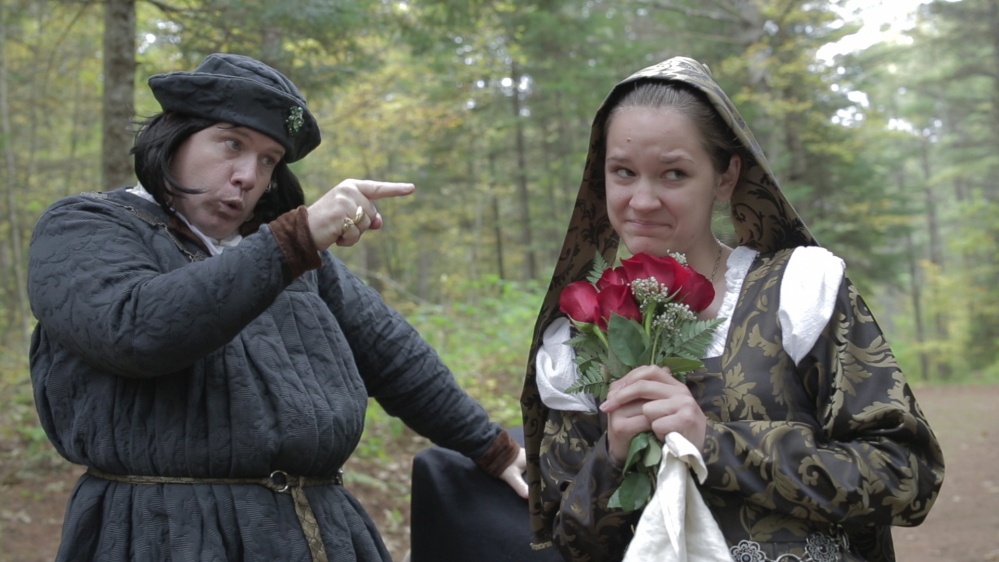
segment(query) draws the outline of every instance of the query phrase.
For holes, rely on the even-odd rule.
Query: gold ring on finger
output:
[[[365,218],[365,214],[364,210],[362,206],[358,206],[356,210],[354,220],[353,218],[353,223],[360,223]]]
[[[355,221],[354,221],[349,218],[345,218],[344,221],[342,231],[344,234],[350,228],[355,225]]]

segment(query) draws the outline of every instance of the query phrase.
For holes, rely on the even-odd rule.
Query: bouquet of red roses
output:
[[[655,365],[669,368],[675,377],[685,383],[686,374],[703,366],[701,358],[710,344],[714,330],[723,319],[699,321],[696,314],[708,307],[715,297],[713,285],[708,279],[688,266],[682,254],[671,254],[658,258],[643,253],[621,261],[621,266],[612,268],[598,255],[588,281],[580,281],[568,285],[560,295],[559,308],[570,318],[577,332],[567,343],[575,349],[579,380],[566,391],[591,393],[599,401],[606,400],[609,384],[641,365]],[[609,500],[608,506],[632,510],[643,507],[652,496],[662,449],[653,432],[645,432],[632,439],[624,469],[625,479]]]

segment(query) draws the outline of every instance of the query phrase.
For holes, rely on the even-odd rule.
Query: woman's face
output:
[[[218,123],[190,136],[179,148],[173,158],[171,169],[181,186],[201,190],[202,193],[175,197],[172,202],[175,209],[206,235],[216,239],[223,239],[233,234],[250,217],[257,202],[270,182],[273,171],[285,152],[283,146],[269,137],[249,128]]]
[[[630,252],[663,256],[668,251],[688,254],[699,247],[715,247],[710,226],[713,203],[730,197],[738,176],[739,164],[730,164],[729,170],[722,174],[716,172],[699,131],[688,117],[670,109],[628,108],[614,114],[607,131],[605,173],[608,213],[612,225]]]

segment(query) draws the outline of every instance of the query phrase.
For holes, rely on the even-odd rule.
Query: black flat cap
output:
[[[286,150],[284,161],[290,163],[301,159],[320,144],[321,136],[317,122],[307,107],[305,98],[296,86],[280,72],[253,58],[241,55],[216,53],[208,56],[193,72],[181,71],[155,75],[149,78],[149,85],[164,112],[177,112],[251,128],[279,142]]]

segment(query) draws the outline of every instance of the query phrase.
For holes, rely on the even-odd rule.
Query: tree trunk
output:
[[[942,275],[945,270],[945,263],[942,238],[940,232],[939,218],[937,214],[938,204],[935,194],[935,186],[931,185],[931,179],[930,148],[928,139],[924,139],[921,152],[921,161],[924,180],[927,184],[924,193],[927,217],[927,225],[929,237],[929,250],[930,260],[937,270],[938,275]],[[934,288],[933,302],[938,302],[934,317],[936,337],[942,340],[947,340],[949,336],[948,322],[942,306],[943,301],[939,296],[939,290]],[[946,379],[950,377],[950,368],[947,362],[939,362],[938,366],[942,378]]]
[[[501,281],[506,279],[504,260],[504,250],[502,238],[502,224],[495,184],[495,153],[491,151],[488,158],[489,166],[489,180],[492,185],[491,193],[494,237],[496,249],[497,265],[497,272],[498,276]]]
[[[919,279],[919,272],[918,263],[916,259],[911,232],[906,235],[906,245],[909,256],[908,258],[910,274],[910,294],[912,301],[917,344],[919,348],[920,380],[929,381],[929,374],[928,359],[926,351],[923,347],[925,340],[925,333],[922,319],[921,296],[921,289]]]
[[[531,227],[529,195],[527,178],[526,149],[523,120],[521,116],[521,109],[519,93],[521,74],[515,61],[511,68],[511,77],[513,81],[513,93],[512,98],[515,127],[518,195],[520,206],[520,222],[519,227],[522,231],[525,258],[524,267],[524,274],[526,279],[532,280],[536,278],[536,260]]]
[[[555,174],[551,164],[560,160],[556,145],[557,135],[555,141],[547,140],[541,140],[541,156],[544,163],[545,188],[548,210],[545,215],[552,218],[560,216],[559,200],[561,176]],[[561,234],[560,230],[563,226],[561,221],[549,220],[542,223],[540,227],[542,239],[549,240],[557,240]],[[548,132],[557,128],[546,119],[541,119],[540,129],[544,132],[543,139],[551,138]],[[557,254],[549,255],[545,251],[543,257],[546,263],[553,263],[557,258]]]
[[[929,367],[927,354],[924,348],[925,338],[925,331],[923,323],[921,288],[918,263],[912,231],[908,231],[905,239],[910,277],[909,290],[913,308],[913,315],[916,333],[916,343],[919,350],[920,380],[929,381]],[[896,173],[896,180],[900,193],[906,192],[906,183],[901,173]]]
[[[18,218],[17,188],[18,184],[16,161],[13,145],[11,141],[13,137],[10,116],[7,56],[7,32],[6,9],[0,5],[0,80],[0,125],[2,129],[6,177],[6,202],[10,232],[10,259],[17,302],[10,308],[17,309],[24,344],[30,341],[30,328],[28,304],[23,268],[21,228]]]
[[[477,170],[478,156],[474,138],[469,143],[471,148],[468,155],[467,162],[467,182],[470,192],[476,193],[477,175]],[[471,230],[471,237],[476,240],[481,240],[481,220],[483,201],[484,197],[475,197],[473,201],[473,215],[471,223],[469,227]],[[479,280],[479,274],[477,265],[480,258],[478,254],[479,250],[479,245],[474,243],[469,245],[468,266],[467,273],[469,280]]]
[[[990,0],[989,5],[989,25],[993,41],[992,47],[993,51],[992,63],[993,69],[992,75],[994,78],[995,86],[992,90],[992,111],[994,122],[993,130],[994,138],[997,144],[996,148],[999,150],[999,0]],[[990,196],[990,200],[994,200],[996,190],[986,190],[986,193]]]
[[[134,183],[132,162],[129,153],[134,137],[131,123],[134,117],[135,49],[136,20],[135,13],[135,0],[105,0],[104,61],[102,173],[105,188],[111,189]]]
[[[281,69],[281,42],[282,36],[280,30],[277,26],[267,26],[263,32],[261,48],[262,52],[261,60],[266,63],[275,68]]]

